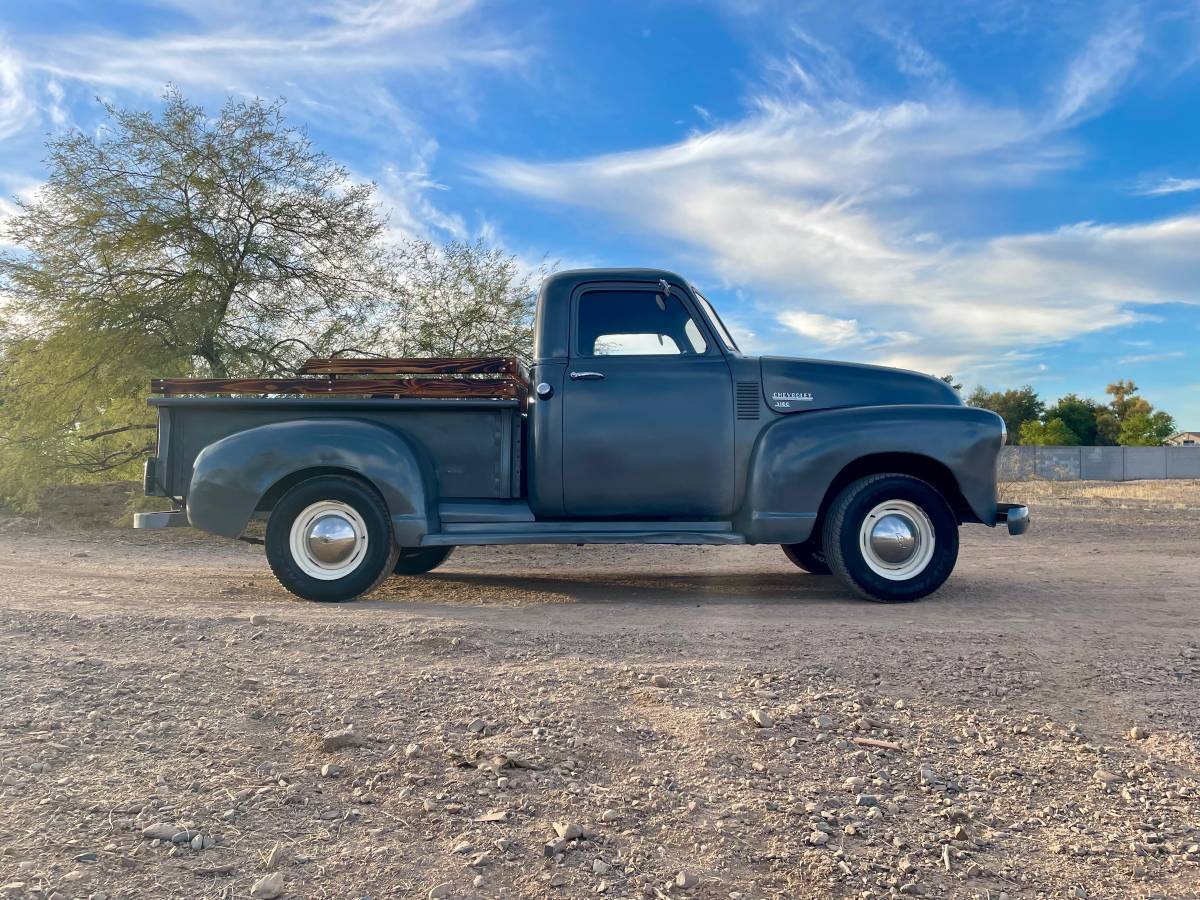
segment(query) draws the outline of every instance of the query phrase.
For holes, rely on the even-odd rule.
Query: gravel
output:
[[[829,579],[797,573],[776,548],[467,548],[430,578],[393,579],[369,602],[335,606],[295,603],[273,585],[252,549],[179,535],[13,532],[0,558],[0,896],[27,898],[289,897],[772,898],[886,897],[1065,898],[1189,897],[1200,882],[1200,644],[1193,621],[1200,514],[1119,509],[1085,519],[1035,507],[1038,525],[1023,540],[965,528],[960,570],[942,593],[919,604],[882,608],[846,598]],[[268,629],[246,627],[250,608],[271,621]]]

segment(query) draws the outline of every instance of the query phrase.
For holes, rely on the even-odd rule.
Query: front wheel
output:
[[[349,601],[373,590],[393,571],[399,551],[393,540],[390,519],[383,501],[370,486],[352,478],[341,476],[321,476],[304,481],[290,489],[275,506],[268,521],[265,544],[267,559],[277,579],[290,592],[304,599],[322,602]]]
[[[939,589],[954,569],[958,552],[958,522],[943,496],[928,483],[907,475],[883,474],[862,478],[846,486],[835,499],[825,519],[822,543],[831,571],[860,597],[879,602],[905,602],[919,599]]]

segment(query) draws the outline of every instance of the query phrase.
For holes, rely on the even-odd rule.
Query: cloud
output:
[[[435,200],[443,186],[431,175],[438,147],[413,110],[424,106],[427,86],[435,80],[440,106],[461,120],[472,116],[472,83],[480,72],[513,72],[525,64],[528,53],[480,13],[481,0],[168,0],[133,0],[125,20],[139,25],[124,32],[79,15],[52,32],[22,34],[20,58],[0,42],[0,140],[20,134],[23,153],[8,152],[0,174],[38,171],[35,126],[93,128],[98,111],[91,101],[98,94],[123,106],[143,107],[172,82],[191,99],[213,107],[229,96],[286,96],[292,119],[309,123],[320,144],[328,145],[327,135],[354,147],[356,168],[372,173],[380,183],[381,203],[390,211],[396,233],[461,236],[462,220],[438,208]]]
[[[767,67],[768,86],[749,98],[745,118],[660,146],[551,163],[495,158],[481,162],[479,171],[502,188],[553,203],[592,210],[635,233],[663,238],[721,283],[753,292],[758,318],[776,325],[776,351],[787,336],[883,362],[963,373],[1029,367],[1037,350],[1078,336],[1144,320],[1146,305],[1164,302],[1200,303],[1200,215],[1125,224],[1074,222],[1056,228],[959,240],[948,238],[966,221],[988,221],[997,191],[1036,189],[1045,176],[1074,167],[1083,154],[1069,129],[1112,99],[1131,73],[1143,40],[1137,24],[1123,21],[1100,32],[1066,67],[1066,74],[1043,106],[1000,105],[964,93],[942,65],[913,41],[895,42],[900,66],[929,87],[900,100],[872,99],[834,50],[805,35],[795,51]]]
[[[1144,42],[1144,34],[1134,9],[1122,19],[1095,35],[1070,64],[1060,88],[1055,116],[1061,121],[1076,120],[1094,114],[1115,94],[1134,69]]]
[[[1121,364],[1134,364],[1161,361],[1171,359],[1182,358],[1186,356],[1185,351],[1173,351],[1171,352],[1155,353],[1127,356],[1117,360]]]
[[[26,75],[22,61],[17,55],[4,41],[0,39],[0,142],[22,130],[35,118],[36,106],[29,97],[26,84]]]
[[[1200,178],[1189,178],[1168,177],[1153,181],[1144,181],[1134,188],[1134,193],[1145,196],[1157,196],[1180,193],[1200,191]]]
[[[820,347],[829,349],[853,346],[876,345],[884,344],[890,346],[912,342],[913,336],[904,332],[889,332],[883,333],[861,327],[857,319],[846,319],[800,310],[788,310],[779,314],[778,320],[781,324]]]
[[[287,4],[264,0],[259,2],[174,4],[183,18],[174,27],[136,36],[107,33],[58,34],[30,42],[36,50],[37,68],[63,79],[157,94],[166,82],[226,91],[257,92],[269,81],[281,86],[286,81],[301,92],[353,75],[429,70],[451,75],[461,67],[509,68],[519,64],[523,56],[486,27],[471,31],[457,26],[476,6],[475,0],[345,0],[329,3],[307,0]],[[353,85],[338,85],[350,89],[342,96],[354,103]]]

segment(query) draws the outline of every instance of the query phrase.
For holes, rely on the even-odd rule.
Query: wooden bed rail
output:
[[[151,380],[151,393],[169,396],[204,394],[283,394],[317,396],[341,396],[364,395],[374,397],[443,399],[524,399],[527,395],[527,384],[519,360],[507,357],[486,358],[308,359],[297,371],[296,377],[266,379],[246,378],[168,378]],[[486,378],[480,375],[497,375],[501,377]]]

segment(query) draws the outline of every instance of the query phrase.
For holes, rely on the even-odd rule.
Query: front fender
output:
[[[297,419],[263,425],[232,434],[205,447],[196,457],[186,504],[189,523],[194,527],[229,537],[240,536],[265,493],[284,478],[309,469],[348,471],[367,480],[380,492],[388,509],[397,543],[403,546],[418,546],[423,535],[436,528],[436,489],[429,467],[422,464],[415,446],[403,436],[373,423],[351,419]]]
[[[750,460],[745,500],[736,524],[753,543],[797,543],[810,537],[828,488],[841,471],[856,460],[882,454],[902,454],[930,459],[948,469],[972,512],[981,522],[992,523],[996,517],[996,460],[1004,439],[1002,420],[990,411],[961,406],[899,405],[815,411],[784,417],[763,429]]]

